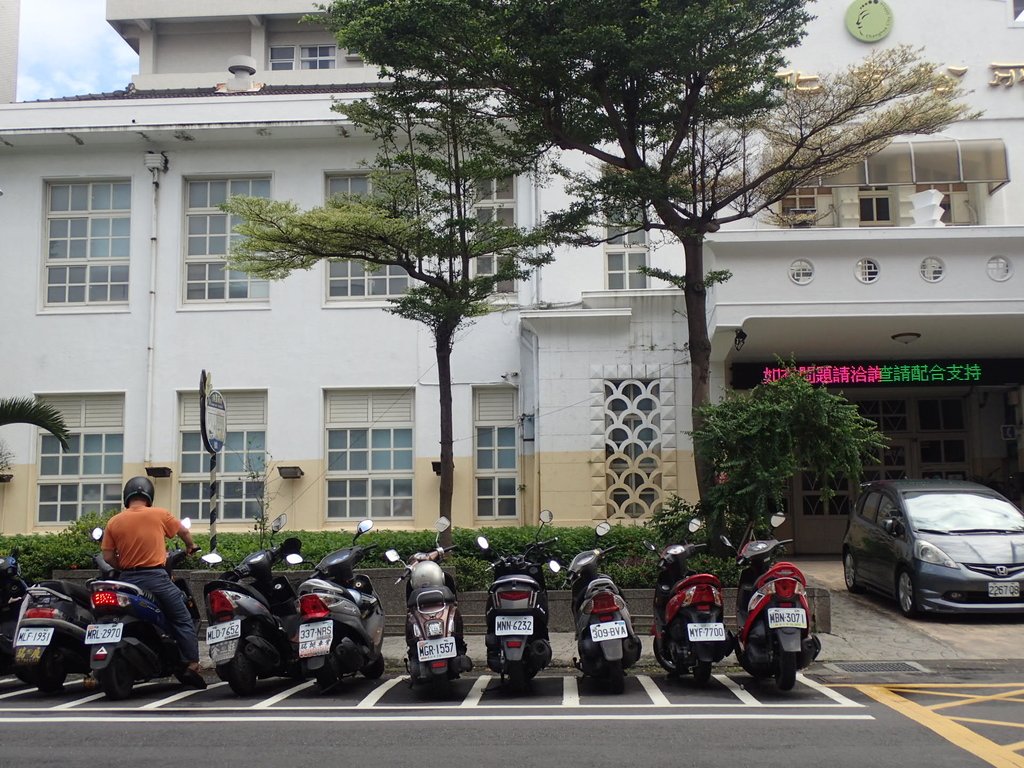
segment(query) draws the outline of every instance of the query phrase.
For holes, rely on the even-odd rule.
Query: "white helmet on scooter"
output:
[[[418,589],[426,587],[441,587],[445,585],[445,577],[442,569],[435,561],[421,561],[414,566],[410,578],[410,584],[412,589]]]

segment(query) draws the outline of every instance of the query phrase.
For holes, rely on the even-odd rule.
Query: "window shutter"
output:
[[[40,397],[40,400],[54,407],[61,413],[67,426],[72,429],[124,428],[124,395],[117,395],[53,396]]]
[[[228,428],[239,426],[265,427],[267,418],[266,392],[222,392],[226,403]],[[200,426],[199,396],[197,391],[180,393],[180,427],[187,429],[196,429]]]
[[[516,420],[515,405],[515,394],[514,390],[494,389],[486,389],[477,391],[477,410],[476,421],[483,423],[508,423]]]
[[[345,391],[345,392],[328,392],[326,414],[328,424],[334,425],[384,423],[407,423],[413,421],[413,403],[414,393],[410,391]]]

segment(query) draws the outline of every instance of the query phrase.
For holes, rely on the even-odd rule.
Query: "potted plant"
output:
[[[11,472],[14,455],[13,451],[4,443],[0,440],[0,483],[10,482],[13,478],[13,474]]]

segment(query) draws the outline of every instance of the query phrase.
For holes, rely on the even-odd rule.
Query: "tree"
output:
[[[413,282],[403,296],[391,299],[388,311],[430,327],[435,345],[440,407],[440,481],[439,516],[450,518],[454,483],[451,357],[458,331],[493,309],[491,299],[500,283],[524,279],[534,267],[551,261],[550,246],[574,236],[585,216],[566,213],[528,231],[495,218],[478,217],[473,207],[483,185],[522,174],[543,172],[540,156],[523,145],[505,120],[484,114],[482,93],[445,87],[443,82],[422,87],[400,83],[358,103],[336,107],[377,146],[368,195],[335,197],[322,207],[300,212],[293,203],[241,197],[232,199],[223,208],[244,220],[236,230],[243,238],[231,249],[231,267],[271,279],[283,278],[294,269],[307,269],[323,259],[360,261],[368,271],[395,266],[403,269]]]
[[[682,288],[686,310],[695,430],[702,429],[702,406],[710,402],[710,340],[707,321],[708,286],[726,275],[705,272],[704,238],[726,224],[756,215],[798,186],[811,185],[877,152],[898,135],[936,132],[953,121],[972,116],[958,100],[963,92],[907,47],[876,52],[861,63],[820,78],[820,89],[795,89],[777,75],[786,65],[785,51],[798,45],[811,18],[805,0],[505,0],[436,0],[426,10],[418,0],[335,0],[326,10],[328,24],[338,32],[339,42],[380,66],[386,76],[418,77],[424,83],[442,75],[449,85],[492,91],[492,113],[508,116],[539,146],[547,142],[599,162],[602,171],[571,175],[575,193],[623,219],[672,234],[683,246],[683,276],[652,272]],[[711,488],[712,468],[697,454],[695,461],[701,498]]]
[[[53,406],[33,398],[22,398],[13,397],[0,399],[0,427],[16,423],[33,425],[45,430],[56,437],[64,451],[70,450],[68,442],[70,435],[61,413]]]
[[[732,392],[722,402],[701,406],[701,427],[692,433],[696,451],[716,470],[719,481],[711,487],[701,506],[708,518],[712,543],[725,531],[738,535],[749,526],[765,522],[772,512],[781,509],[792,479],[803,472],[813,473],[821,484],[824,503],[833,498],[837,484],[843,480],[856,487],[865,463],[877,463],[886,441],[873,422],[861,416],[856,405],[811,383],[791,366],[786,376],[757,386],[748,392]]]

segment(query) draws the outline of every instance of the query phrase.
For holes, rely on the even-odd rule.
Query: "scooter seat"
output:
[[[91,608],[90,591],[80,584],[71,581],[59,580],[48,580],[39,582],[36,586],[52,590],[66,596],[79,605],[87,608]]]

